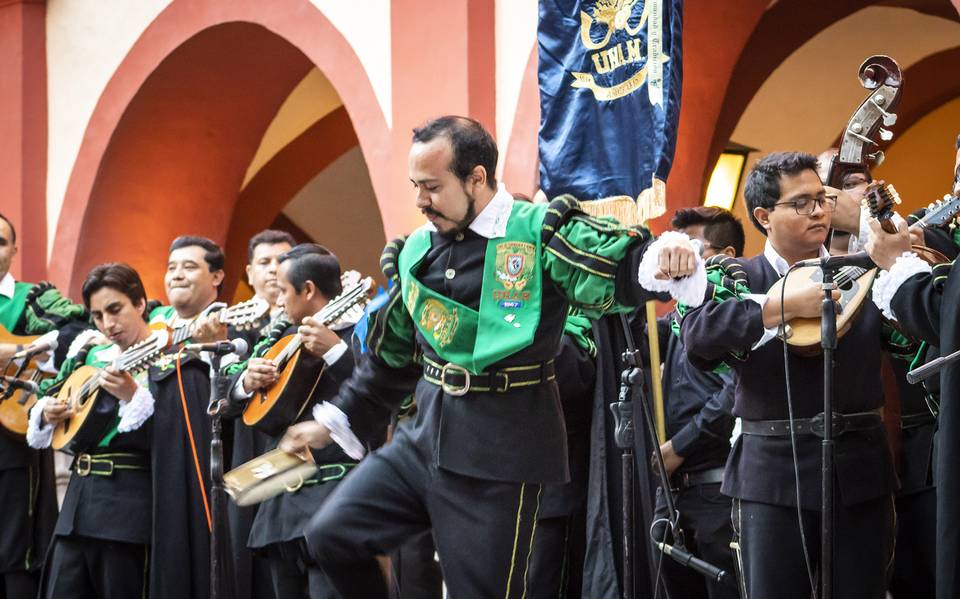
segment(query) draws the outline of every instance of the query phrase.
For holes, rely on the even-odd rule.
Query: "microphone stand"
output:
[[[622,355],[624,364],[620,379],[621,383],[618,399],[609,405],[614,418],[616,446],[621,450],[623,549],[623,599],[633,599],[635,595],[634,580],[634,541],[635,537],[634,504],[634,437],[633,396],[638,398],[652,443],[662,489],[663,489],[671,527],[676,537],[683,538],[678,523],[678,513],[675,508],[665,467],[658,441],[654,416],[650,405],[643,390],[644,381],[639,352],[635,345],[631,328],[626,315],[622,313],[619,317],[627,348]]]
[[[638,397],[651,442],[658,476],[667,510],[673,545],[655,541],[654,546],[685,567],[693,569],[710,580],[725,582],[728,573],[688,553],[685,549],[684,535],[679,523],[679,512],[675,507],[670,480],[667,474],[656,428],[656,422],[652,407],[643,390],[644,378],[640,360],[640,353],[635,344],[627,315],[621,314],[619,318],[624,333],[627,349],[622,355],[624,366],[621,376],[621,385],[618,400],[609,405],[614,417],[616,446],[622,450],[623,556],[624,599],[633,599],[635,591],[633,580],[633,541],[635,537],[634,508],[634,426],[632,396]]]
[[[226,496],[223,484],[224,467],[223,463],[222,414],[228,408],[231,379],[219,373],[220,357],[211,352],[212,372],[211,396],[207,411],[211,419],[211,520],[212,520],[210,549],[211,587],[210,599],[234,599],[232,563],[226,556],[229,550],[230,538],[224,532],[224,519],[226,512]]]
[[[834,354],[837,344],[836,304],[831,293],[838,287],[833,279],[840,266],[821,265],[823,299],[821,305],[821,344],[823,351],[823,413],[821,515],[821,599],[832,599],[834,586],[833,569],[835,537],[834,514],[835,497],[834,482],[834,467],[835,445],[833,434],[833,400]]]

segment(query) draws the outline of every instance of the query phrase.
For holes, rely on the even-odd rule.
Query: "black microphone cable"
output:
[[[780,310],[781,315],[780,332],[783,354],[788,415],[790,422],[790,437],[795,485],[795,493],[798,524],[805,565],[810,583],[812,598],[816,599],[818,595],[818,589],[816,585],[805,532],[804,528],[800,494],[800,480],[792,397],[788,346],[787,342],[784,300],[788,276],[799,266],[795,265],[790,267],[783,278],[783,283],[781,287]]]

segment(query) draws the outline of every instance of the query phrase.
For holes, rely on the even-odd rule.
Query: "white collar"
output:
[[[508,219],[512,211],[514,200],[512,196],[501,182],[496,193],[487,205],[472,221],[468,228],[484,238],[491,239],[504,237]],[[427,230],[435,232],[437,228],[429,221],[426,225]]]
[[[15,292],[15,279],[8,271],[1,280],[0,278],[0,295],[12,299]]]
[[[768,262],[780,276],[784,276],[791,266],[774,248],[768,238],[765,243],[763,255]],[[820,258],[829,257],[829,253],[824,246],[820,246],[818,254]]]

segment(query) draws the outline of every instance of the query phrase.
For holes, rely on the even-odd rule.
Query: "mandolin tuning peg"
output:
[[[874,162],[875,166],[880,166],[883,162],[885,157],[883,151],[878,151],[873,153],[868,154],[866,156]]]
[[[879,133],[881,140],[886,141],[890,141],[893,137],[893,132],[887,129],[879,128]]]
[[[893,126],[897,121],[897,115],[894,113],[889,113],[884,113],[882,118],[884,126]]]

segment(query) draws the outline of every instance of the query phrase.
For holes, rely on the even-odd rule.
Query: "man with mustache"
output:
[[[815,581],[820,541],[821,469],[822,356],[789,355],[789,394],[784,366],[784,348],[777,335],[783,312],[787,323],[798,317],[819,317],[823,295],[819,284],[809,281],[784,297],[767,291],[798,261],[826,256],[824,245],[838,198],[826,192],[817,173],[817,160],[811,155],[795,151],[765,155],[748,175],[744,193],[752,223],[768,237],[762,254],[739,262],[748,283],[721,287],[719,277],[713,300],[686,314],[681,321],[681,335],[692,363],[707,370],[724,361],[738,375],[733,414],[741,418],[742,433],[735,442],[726,465],[721,491],[733,499],[732,516],[743,597],[757,598],[778,597],[809,598]],[[896,482],[880,412],[884,400],[880,376],[881,316],[872,304],[866,304],[838,345],[835,355],[836,467],[836,501],[835,593],[838,597],[879,599],[885,595],[887,568],[892,557],[894,526],[892,495]]]
[[[494,179],[498,153],[492,137],[476,120],[449,115],[415,128],[408,164],[417,206],[429,221],[406,239],[389,243],[380,264],[392,284],[390,299],[369,327],[367,353],[334,398],[314,408],[314,419],[291,427],[280,447],[295,452],[336,442],[355,460],[365,454],[361,440],[387,421],[392,411],[413,392],[419,406],[415,422],[399,428],[392,441],[362,461],[334,491],[307,527],[305,537],[310,552],[342,597],[386,598],[387,589],[375,556],[389,554],[407,540],[432,528],[449,593],[458,597],[522,596],[528,583],[529,556],[543,485],[568,481],[567,445],[554,367],[567,307],[572,304],[591,316],[627,310],[651,297],[651,291],[672,291],[696,304],[703,300],[706,282],[701,259],[685,235],[673,233],[654,242],[647,230],[623,228],[614,221],[586,216],[575,199],[565,195],[546,206],[517,201]]]

